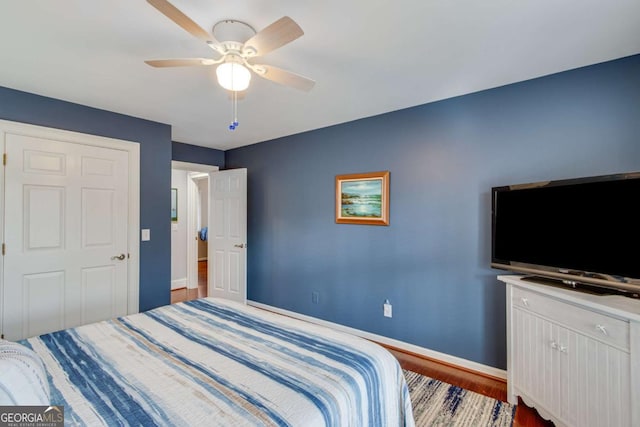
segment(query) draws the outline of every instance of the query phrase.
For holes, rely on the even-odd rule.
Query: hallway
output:
[[[207,268],[208,264],[206,259],[202,261],[198,261],[198,287],[193,289],[182,288],[171,291],[171,304],[188,300],[207,297]]]

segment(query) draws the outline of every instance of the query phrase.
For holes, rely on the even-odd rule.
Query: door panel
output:
[[[115,267],[111,265],[83,269],[82,274],[82,323],[85,324],[116,317],[118,313],[113,309],[116,305],[116,293],[117,285],[115,281]],[[105,305],[105,301],[110,302]]]
[[[25,336],[33,336],[48,332],[53,328],[60,329],[64,327],[64,312],[65,308],[64,293],[65,274],[64,271],[54,271],[54,272],[30,274],[24,275],[22,283],[22,293],[21,304],[23,308],[23,319],[15,319],[13,323],[18,323],[22,320],[22,334]]]
[[[66,175],[66,155],[63,153],[59,153],[42,151],[24,150],[24,172],[32,174],[52,175]]]
[[[114,198],[114,190],[107,189],[82,188],[82,244],[83,248],[100,247],[114,247],[116,242],[113,240],[116,235],[115,224],[114,220],[117,214],[117,209]]]
[[[228,254],[228,261],[229,287],[229,291],[235,294],[238,294],[242,291],[241,286],[241,276],[242,254],[238,251],[233,251]]]
[[[212,200],[213,210],[212,208],[213,214],[210,224],[211,224],[211,230],[214,238],[221,239],[225,238],[225,201],[222,197],[221,199]]]
[[[224,282],[224,278],[226,269],[224,268],[225,252],[224,250],[216,250],[212,255],[213,274],[212,283],[213,288],[215,291],[222,292],[225,290]]]
[[[24,251],[30,251],[48,249],[64,250],[65,222],[64,208],[66,196],[64,187],[25,185],[23,193],[24,205],[23,209],[24,239]]]
[[[84,156],[82,159],[82,176],[99,176],[112,177],[116,168],[114,161],[107,159],[96,158],[92,157]]]

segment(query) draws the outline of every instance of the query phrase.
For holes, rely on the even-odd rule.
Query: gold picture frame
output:
[[[336,223],[348,224],[389,225],[389,171],[366,173],[337,175],[335,179],[335,218]]]

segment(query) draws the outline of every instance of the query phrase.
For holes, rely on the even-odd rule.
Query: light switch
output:
[[[141,232],[141,240],[144,241],[149,241],[150,239],[150,229],[142,229]]]

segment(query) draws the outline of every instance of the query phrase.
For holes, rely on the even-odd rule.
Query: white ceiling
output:
[[[274,65],[317,80],[311,93],[301,92],[255,76],[244,100],[238,103],[239,126],[234,132],[227,130],[232,118],[232,105],[226,92],[216,84],[214,67],[151,68],[142,61],[152,59],[216,56],[212,50],[143,0],[0,0],[0,85],[172,125],[172,140],[224,150],[233,148],[588,65],[640,53],[640,0],[321,0],[309,1],[279,0],[175,0],[171,3],[208,31],[219,19],[243,20],[259,30],[287,14],[305,30],[304,36],[261,58],[262,63]]]

